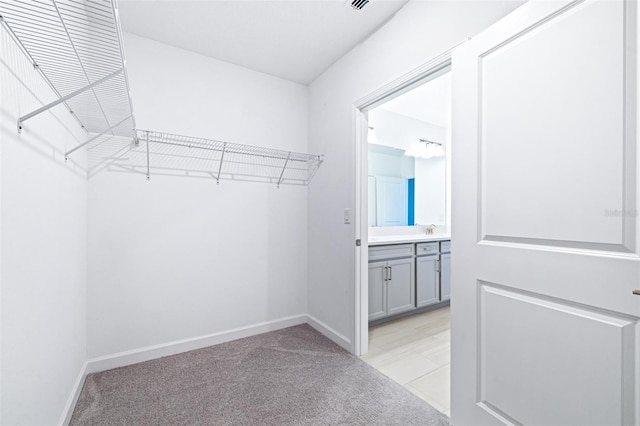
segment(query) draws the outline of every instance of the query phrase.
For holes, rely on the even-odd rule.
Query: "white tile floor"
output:
[[[421,398],[446,415],[450,413],[450,326],[449,307],[414,315],[369,328],[369,352],[362,359]]]

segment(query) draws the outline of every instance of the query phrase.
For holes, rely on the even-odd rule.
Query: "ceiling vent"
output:
[[[361,10],[365,5],[369,3],[369,0],[350,0],[350,3],[352,8],[357,10]]]

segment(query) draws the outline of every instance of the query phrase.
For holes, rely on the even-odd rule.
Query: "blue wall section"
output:
[[[408,181],[408,222],[407,222],[409,226],[413,226],[415,218],[414,217],[414,209],[415,199],[414,201],[415,193],[415,179],[411,177]]]

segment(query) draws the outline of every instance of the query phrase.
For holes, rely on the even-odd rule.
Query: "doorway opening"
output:
[[[360,296],[356,302],[356,352],[365,361],[448,416],[450,407],[450,322],[449,318],[450,258],[451,97],[450,56],[444,56],[385,89],[359,105],[356,117],[357,131],[358,187],[359,225],[363,248],[358,259],[356,293]]]

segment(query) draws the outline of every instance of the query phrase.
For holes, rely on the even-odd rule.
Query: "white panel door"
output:
[[[408,222],[408,191],[407,180],[402,178],[392,177],[376,176],[376,183],[377,222],[377,226],[406,226]]]
[[[640,258],[638,254],[637,163],[637,23],[636,2],[631,0],[530,1],[457,50],[453,56],[452,241],[456,246],[451,258],[452,384],[452,425],[640,425],[640,297],[632,292],[640,287]]]

